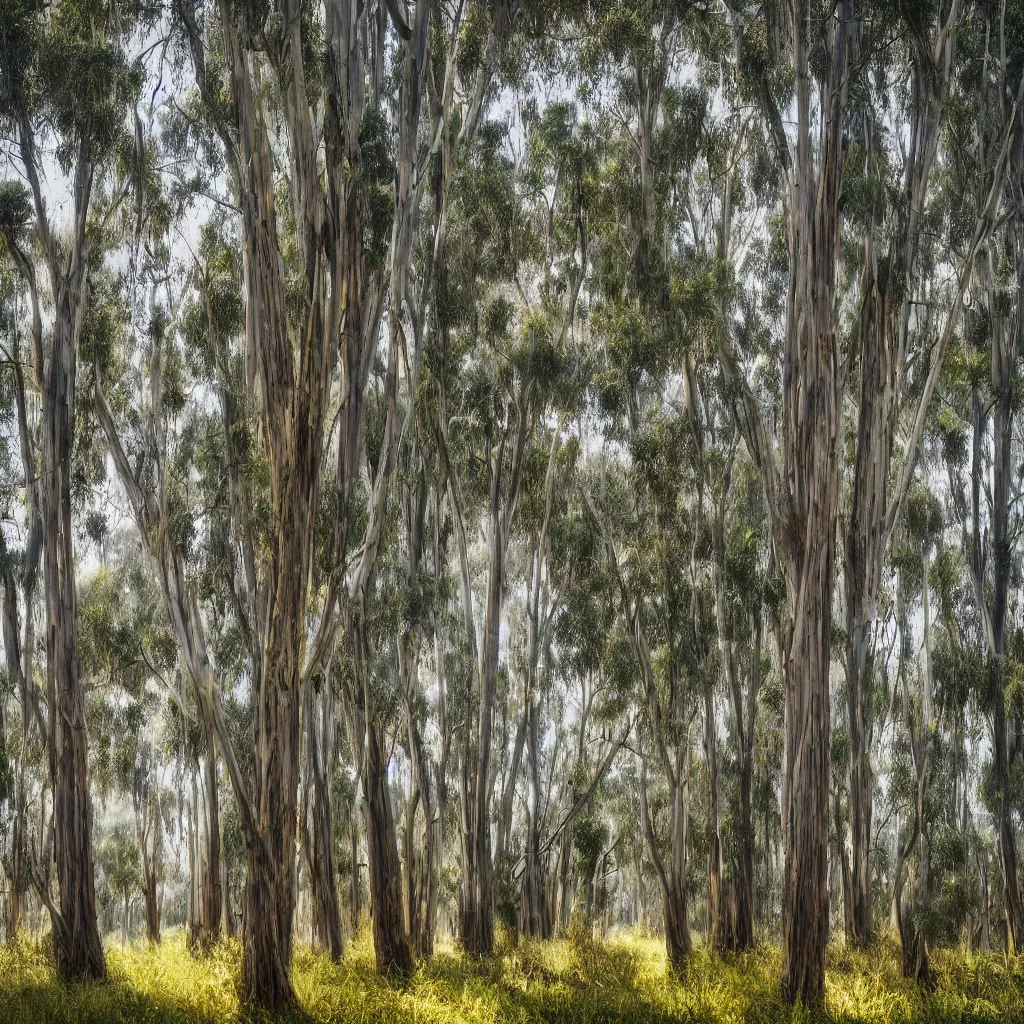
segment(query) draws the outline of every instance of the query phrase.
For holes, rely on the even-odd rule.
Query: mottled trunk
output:
[[[404,889],[405,929],[409,937],[411,952],[417,958],[429,954],[425,947],[432,947],[432,936],[427,934],[426,921],[426,909],[429,885],[429,860],[430,852],[427,848],[426,831],[420,832],[417,812],[421,803],[421,793],[415,789],[407,805],[403,847],[404,871],[403,875]]]
[[[2,635],[8,679],[15,687],[20,697],[22,724],[22,736],[17,764],[14,788],[14,805],[11,826],[10,857],[3,862],[10,889],[6,934],[8,943],[15,941],[21,923],[23,890],[26,813],[25,773],[28,751],[28,734],[31,728],[28,688],[22,656],[22,648],[18,617],[16,583],[9,556],[2,537],[0,537],[0,577],[3,587]],[[3,716],[0,710],[0,730]],[[0,731],[0,737],[7,735]],[[31,618],[30,608],[27,617]]]
[[[785,698],[786,754],[783,787],[783,824],[785,849],[783,938],[785,947],[784,992],[789,1000],[818,1005],[823,997],[825,954],[828,938],[828,894],[827,883],[829,752],[829,672],[830,658],[833,536],[817,534],[819,548],[805,552],[810,563],[805,578],[811,583],[799,616],[794,621],[787,653]]]
[[[834,862],[839,864],[840,876],[840,891],[843,907],[844,932],[848,944],[853,944],[853,892],[850,859],[847,852],[845,828],[843,820],[839,788],[835,787],[833,793],[833,807],[835,838]]]
[[[474,727],[467,721],[461,769],[463,880],[462,903],[460,910],[460,939],[465,950],[472,955],[489,955],[493,952],[494,932],[494,905],[489,776],[492,740],[493,704],[498,672],[498,643],[504,583],[504,553],[505,529],[501,506],[501,469],[505,444],[503,438],[490,484],[489,529],[489,562],[485,605],[483,642],[477,674],[480,689],[478,719]],[[460,534],[460,560],[462,568],[464,606],[467,623],[471,623],[472,605],[464,536]]]
[[[22,871],[21,861],[23,842],[23,819],[20,808],[16,810],[15,819],[12,825],[12,848],[8,881],[10,886],[9,909],[7,922],[6,937],[8,944],[14,943],[17,939],[19,929],[21,925],[22,909],[22,893],[20,887],[20,883]]]
[[[559,842],[559,851],[557,861],[557,882],[556,909],[554,917],[554,931],[558,934],[563,934],[568,927],[572,907],[571,890],[569,877],[570,867],[570,847],[568,830],[564,830]]]
[[[143,891],[147,940],[151,944],[159,944],[161,940],[160,927],[160,910],[158,896],[162,825],[158,796],[147,782],[140,790],[142,805],[140,809],[146,822],[137,831],[143,878]]]
[[[211,736],[202,764],[202,786],[197,785],[196,768],[192,774],[191,800],[188,820],[190,891],[187,939],[189,946],[205,950],[220,939],[222,900],[220,869],[220,841],[219,804],[217,793],[216,757]]]
[[[870,646],[871,641],[866,634],[871,625],[860,622],[849,622],[847,665],[850,749],[849,808],[851,831],[851,859],[848,875],[844,874],[844,893],[848,893],[849,911],[843,915],[847,939],[853,946],[864,946],[870,941],[872,933],[869,851],[870,852],[873,779],[870,762],[870,717],[874,703]],[[848,612],[848,618],[852,619],[857,612]],[[848,599],[848,609],[855,605]],[[846,865],[846,855],[844,850],[844,869]]]
[[[535,692],[536,666],[531,666],[528,675],[526,699],[528,764],[527,769],[528,787],[525,859],[522,889],[522,931],[525,936],[533,938],[549,938],[548,919],[545,904],[545,887],[542,872],[540,849],[541,784],[540,777],[540,731],[539,727],[540,711]],[[531,635],[536,625],[531,620]]]
[[[540,806],[541,796],[539,772],[539,738],[536,717],[531,715],[528,767],[529,789],[527,830],[522,895],[522,930],[525,937],[550,938],[549,916],[546,911],[546,888],[542,871],[540,848]]]
[[[688,747],[686,753],[678,752],[679,764],[670,780],[672,796],[672,825],[668,857],[663,857],[659,852],[647,796],[648,785],[645,762],[640,759],[639,795],[642,825],[657,874],[662,893],[666,946],[669,968],[673,972],[681,972],[692,951],[692,940],[689,926],[686,875],[686,855],[689,805],[688,780],[690,772]]]
[[[490,826],[485,803],[482,798],[474,806],[472,821],[464,840],[463,900],[460,917],[460,939],[465,950],[472,955],[485,956],[492,954],[494,937],[493,902],[493,867],[491,855]],[[481,822],[481,810],[485,818]],[[485,784],[479,787],[486,790]]]
[[[282,885],[281,875],[288,873],[289,865],[282,860],[275,861],[266,842],[247,843],[247,870],[243,930],[243,988],[248,999],[262,1007],[277,1008],[291,1005],[294,1001],[290,971],[291,918],[287,921],[286,931],[282,928],[281,907],[293,893],[285,891],[288,881]]]
[[[463,763],[464,780],[463,901],[460,925],[460,938],[466,951],[475,955],[490,955],[493,950],[494,935],[493,872],[488,778],[490,769],[491,741],[494,696],[497,680],[498,656],[498,634],[502,597],[504,564],[501,531],[497,510],[500,482],[497,475],[492,483],[491,551],[480,682],[479,716],[475,748],[466,751]]]
[[[222,929],[224,937],[229,940],[236,937],[236,925],[231,902],[231,877],[227,857],[221,857],[222,879],[221,885],[222,893]]]

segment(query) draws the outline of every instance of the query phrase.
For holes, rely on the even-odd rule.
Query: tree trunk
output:
[[[472,955],[485,956],[492,954],[494,937],[493,904],[493,866],[491,858],[490,825],[485,796],[487,780],[477,777],[478,796],[470,816],[470,824],[463,841],[464,866],[463,877],[463,903],[460,919],[460,939],[465,950]]]
[[[559,843],[559,851],[557,861],[557,892],[554,930],[556,934],[564,934],[568,926],[571,913],[571,888],[569,880],[570,862],[570,856],[569,833],[567,829],[562,834]]]
[[[161,943],[160,916],[157,894],[157,876],[155,871],[150,871],[145,874],[144,885],[145,917],[148,943],[155,945]]]
[[[470,954],[483,956],[492,954],[494,941],[493,870],[490,827],[489,780],[494,696],[497,682],[499,630],[504,587],[505,546],[509,509],[501,510],[501,467],[503,459],[500,454],[490,484],[489,533],[489,561],[485,607],[483,644],[477,675],[480,687],[478,721],[474,729],[467,720],[462,768],[463,828],[463,904],[460,919],[460,936],[464,948]],[[464,596],[467,620],[472,615],[471,598]],[[463,565],[463,591],[468,587],[467,568]],[[521,456],[521,447],[517,445],[517,456]]]
[[[222,931],[225,938],[230,940],[236,937],[236,925],[231,903],[231,878],[227,857],[221,857],[222,879],[221,885],[222,897]]]
[[[44,574],[47,609],[47,687],[50,712],[50,768],[53,798],[54,853],[59,891],[59,918],[54,933],[57,967],[63,978],[105,977],[105,962],[96,919],[86,725],[77,651],[76,609],[77,603],[71,498],[71,454],[75,425],[74,402],[76,355],[74,320],[77,313],[63,283],[58,283],[52,347],[45,367],[37,368],[43,387],[43,451],[42,510],[44,530]]]
[[[750,659],[747,720],[745,725],[740,764],[740,804],[741,814],[739,851],[735,882],[735,926],[733,934],[733,951],[741,952],[752,948],[755,941],[754,908],[754,867],[755,845],[752,809],[752,798],[756,704],[761,680],[761,650],[762,618],[759,610],[753,616],[753,642]]]
[[[688,917],[687,894],[685,885],[671,885],[662,879],[662,890],[667,958],[670,971],[677,974],[681,974],[692,952],[692,941],[689,928]]]
[[[528,669],[525,712],[527,716],[526,740],[528,751],[527,777],[528,781],[527,822],[524,871],[522,889],[522,932],[529,938],[549,938],[545,902],[545,889],[540,854],[540,823],[541,807],[539,706],[535,692],[537,670],[536,607],[529,623],[530,639],[527,644],[531,651],[531,664]]]
[[[158,885],[160,861],[160,832],[162,825],[160,816],[158,795],[153,792],[150,780],[146,779],[143,785],[139,787],[136,810],[137,829],[136,833],[142,867],[145,917],[148,943],[159,944],[161,940],[160,927],[160,910],[158,898]],[[138,827],[140,810],[143,818],[142,826]]]
[[[313,916],[313,931],[316,942],[336,961],[342,957],[343,948],[334,856],[334,830],[330,788],[326,773],[330,755],[325,745],[326,733],[330,726],[326,719],[321,720],[320,700],[311,685],[307,684],[306,718],[307,762],[311,780],[310,806],[312,822],[309,863]]]
[[[212,729],[208,734],[204,765],[202,802],[205,814],[200,835],[204,848],[200,857],[200,916],[197,940],[201,948],[208,948],[219,941],[221,933],[222,899],[220,862],[221,856],[221,847],[217,761]]]
[[[710,686],[705,696],[705,747],[708,793],[707,836],[708,848],[708,881],[706,934],[708,949],[719,951],[725,948],[726,936],[723,917],[722,852],[719,825],[717,746],[713,692]]]
[[[786,731],[786,759],[783,783],[783,823],[785,846],[783,937],[785,950],[783,988],[788,1000],[815,1006],[822,1001],[828,926],[827,854],[828,848],[829,721],[829,668],[830,660],[833,535],[816,533],[821,546],[805,553],[811,563],[805,576],[811,583],[811,592],[802,603],[802,614],[793,622],[787,650],[785,709]]]
[[[810,72],[810,15],[806,0],[796,0],[793,21],[796,127],[795,149],[791,152],[783,137],[779,157],[788,172],[789,276],[782,371],[783,403],[778,450],[771,441],[758,401],[737,369],[735,356],[723,342],[722,365],[736,387],[737,422],[762,479],[771,517],[776,551],[787,583],[787,617],[781,639],[785,697],[785,761],[782,790],[782,823],[785,851],[783,898],[784,994],[789,1001],[815,1006],[822,1002],[828,933],[829,685],[833,584],[841,466],[842,406],[847,358],[836,323],[836,279],[842,223],[840,200],[846,145],[849,49],[856,23],[847,0],[843,0],[814,32],[825,36],[827,81],[821,85],[816,139],[812,141],[812,91],[819,92]]]
[[[395,973],[406,977],[412,972],[412,957],[403,914],[402,877],[386,770],[377,725],[368,722],[366,728],[366,754],[363,779],[367,826],[367,850],[375,952],[377,969],[382,974]]]
[[[287,922],[287,930],[282,932],[281,905],[289,902],[289,893],[283,893],[279,875],[288,873],[288,864],[274,857],[260,835],[260,841],[246,843],[247,871],[245,895],[243,949],[243,990],[249,1000],[269,1009],[290,1006],[294,1001],[290,975],[291,916]]]
[[[1019,355],[1019,326],[1007,325],[1000,296],[996,294],[996,269],[988,265],[992,254],[986,253],[988,260],[982,263],[985,283],[990,285],[989,306],[992,342],[992,380],[995,403],[993,415],[992,510],[992,546],[993,576],[991,607],[989,668],[994,705],[992,713],[993,731],[993,759],[997,826],[1009,950],[1018,955],[1024,949],[1024,917],[1017,863],[1015,830],[1013,825],[1010,774],[1012,766],[1010,750],[1017,747],[1013,733],[1017,722],[1007,716],[1003,671],[1006,655],[1006,623],[1013,555],[1011,502],[1015,500],[1013,438],[1018,376],[1016,361]]]
[[[414,792],[408,808],[406,830],[406,914],[407,930],[413,953],[416,958],[433,955],[439,882],[439,852],[441,840],[439,812],[435,806],[433,781],[422,738],[411,705],[406,705],[407,729],[413,770]],[[418,828],[417,810],[421,806],[423,822],[422,832]]]
[[[358,931],[362,914],[360,875],[360,866],[358,856],[358,819],[357,808],[353,806],[349,824],[351,873],[350,882],[350,922],[353,935]]]

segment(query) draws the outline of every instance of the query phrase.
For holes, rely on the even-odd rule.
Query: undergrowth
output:
[[[678,1021],[713,1024],[831,1021],[951,1023],[955,1022],[1024,1021],[1024,962],[994,954],[969,956],[962,951],[937,951],[932,955],[935,989],[926,993],[900,976],[898,946],[883,940],[867,952],[852,952],[839,945],[830,950],[825,1012],[814,1014],[788,1008],[779,997],[780,953],[770,946],[739,956],[712,958],[698,950],[681,978],[668,977],[662,943],[656,938],[624,934],[602,943],[576,939],[503,945],[492,959],[472,960],[447,943],[404,984],[377,976],[370,937],[365,933],[350,945],[340,964],[306,948],[296,954],[294,978],[301,1009],[292,1021],[373,1024],[592,1024],[615,1021],[644,1024]],[[0,949],[0,1021],[48,1024],[218,1024],[253,1019],[239,1007],[240,947],[227,942],[200,959],[189,953],[180,934],[170,934],[158,948],[109,948],[107,981],[66,984],[56,979],[51,959],[41,946],[27,942]]]

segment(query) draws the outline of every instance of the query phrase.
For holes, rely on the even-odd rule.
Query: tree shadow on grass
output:
[[[698,949],[678,977],[667,975],[663,947],[655,940],[624,937],[602,944],[584,939],[520,943],[502,948],[492,957],[475,960],[444,944],[434,957],[419,964],[411,979],[384,979],[376,973],[371,942],[354,942],[340,963],[301,948],[295,958],[294,981],[301,1009],[272,1017],[239,1006],[240,949],[228,944],[196,959],[176,939],[157,950],[108,951],[109,980],[67,984],[58,980],[44,951],[32,947],[0,949],[0,1024],[253,1024],[565,1024],[667,1024],[681,1021],[703,1024],[992,1024],[1024,1020],[1024,966],[995,957],[935,956],[938,988],[926,994],[901,978],[897,957],[885,945],[864,954],[830,953],[826,1013],[795,1010],[784,1003],[779,988],[781,954],[770,947],[737,956],[713,957]]]

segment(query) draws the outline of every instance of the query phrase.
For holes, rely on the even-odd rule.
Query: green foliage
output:
[[[141,891],[142,881],[138,850],[132,832],[127,825],[117,825],[108,832],[98,844],[96,854],[97,863],[113,896],[122,902],[129,900]]]
[[[29,221],[33,213],[31,196],[28,190],[22,183],[12,180],[0,181],[0,237],[7,239],[17,239]]]
[[[359,130],[361,195],[364,206],[364,244],[369,267],[376,268],[384,266],[388,253],[394,208],[393,187],[395,169],[392,148],[393,131],[383,112],[375,107],[368,107]]]

